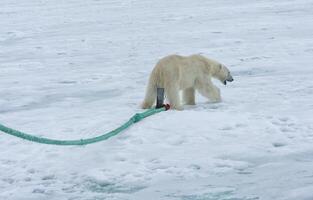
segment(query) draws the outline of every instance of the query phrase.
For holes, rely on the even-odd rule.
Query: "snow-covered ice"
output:
[[[235,81],[225,87],[216,81],[222,92],[223,103],[210,104],[202,97],[198,97],[196,106],[186,106],[184,111],[173,111],[163,112],[142,121],[121,134],[104,142],[82,147],[65,147],[36,144],[0,133],[0,199],[13,200],[66,200],[82,199],[139,200],[153,199],[174,200],[253,200],[257,199],[300,200],[313,200],[313,11],[313,0],[259,1],[240,0],[236,1],[224,0],[201,1],[185,0],[155,0],[151,1],[129,0],[103,1],[96,0],[58,1],[34,0],[29,1],[3,0],[0,7],[0,123],[30,133],[51,138],[64,139],[86,138],[102,134],[120,125],[136,112],[142,112],[138,105],[142,100],[149,73],[159,58],[174,53],[185,55],[200,53],[220,61],[229,67],[233,74]]]

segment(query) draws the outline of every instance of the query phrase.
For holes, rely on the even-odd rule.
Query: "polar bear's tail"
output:
[[[149,80],[146,90],[146,92],[144,100],[141,106],[143,109],[147,109],[152,107],[155,102],[157,94],[157,90],[158,78],[158,70],[156,70],[154,69],[151,74]]]

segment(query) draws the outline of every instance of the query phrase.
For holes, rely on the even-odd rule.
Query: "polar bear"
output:
[[[180,100],[179,92],[182,90],[183,94],[182,96],[185,104],[190,105],[195,105],[195,90],[197,90],[200,94],[214,102],[220,102],[221,100],[220,90],[212,83],[211,78],[215,78],[221,81],[225,86],[227,82],[232,82],[233,78],[226,66],[214,60],[205,57],[201,55],[182,56],[178,55],[169,55],[159,60],[152,72],[150,76],[148,86],[147,86],[145,98],[141,106],[144,109],[151,108],[155,101],[157,94],[157,88],[164,88],[166,97],[172,109],[183,110],[182,104]]]

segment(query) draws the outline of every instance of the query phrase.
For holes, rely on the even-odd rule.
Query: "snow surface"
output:
[[[239,0],[235,1],[227,0],[198,1],[190,0],[160,0],[156,1],[124,0],[89,1],[83,0],[54,1],[40,0],[23,1],[15,0],[2,0],[0,10],[0,123],[33,134],[60,139],[77,139],[100,135],[120,125],[136,112],[142,112],[138,105],[142,100],[149,73],[159,58],[174,53],[185,55],[200,53],[220,61],[229,67],[236,81],[224,87],[221,83],[215,82],[221,89],[224,102],[216,104],[208,103],[203,97],[198,97],[196,106],[186,106],[184,111],[168,111],[153,116],[140,122],[118,136],[97,144],[81,147],[63,147],[37,144],[25,141],[0,133],[0,199],[7,200],[80,200],[84,199],[137,200],[155,199],[172,200],[253,200],[258,199],[313,200],[313,49],[313,0],[259,1]]]

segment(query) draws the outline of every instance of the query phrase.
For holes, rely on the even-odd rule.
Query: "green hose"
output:
[[[160,108],[153,108],[141,113],[137,113],[133,116],[125,123],[119,127],[105,134],[95,137],[85,139],[73,140],[58,140],[46,138],[28,134],[22,132],[5,126],[1,124],[0,125],[0,131],[1,131],[14,136],[30,141],[38,143],[56,145],[85,145],[94,143],[102,141],[107,139],[118,134],[129,127],[133,124],[138,122],[143,119],[154,114],[167,110],[166,106]]]

